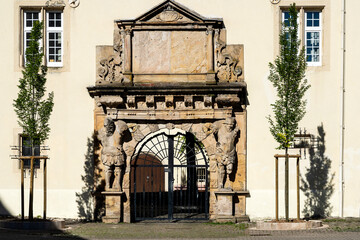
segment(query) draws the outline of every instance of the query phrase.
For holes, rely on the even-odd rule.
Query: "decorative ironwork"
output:
[[[150,219],[175,220],[182,219],[208,219],[209,185],[209,181],[208,160],[203,149],[203,145],[190,133],[173,135],[167,135],[163,132],[152,137],[142,145],[132,162],[131,169],[131,185],[132,201],[134,208],[133,216],[136,221]]]

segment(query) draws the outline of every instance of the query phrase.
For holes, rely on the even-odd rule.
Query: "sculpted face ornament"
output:
[[[115,130],[115,125],[113,121],[109,118],[106,118],[104,124],[105,129],[106,127],[106,132],[107,136],[109,136],[113,135],[113,134]]]

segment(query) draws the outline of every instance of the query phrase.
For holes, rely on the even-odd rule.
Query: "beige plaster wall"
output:
[[[87,138],[91,136],[94,125],[93,114],[94,105],[85,88],[95,84],[95,61],[96,45],[113,45],[113,20],[135,18],[162,1],[158,0],[110,0],[106,1],[82,0],[79,7],[74,9],[69,7],[67,1],[65,9],[67,20],[65,58],[69,61],[67,67],[61,70],[49,70],[48,78],[48,90],[55,92],[55,106],[50,122],[52,131],[47,142],[51,149],[48,167],[48,216],[67,217],[77,217],[75,193],[80,191],[83,184],[81,177],[87,146]],[[274,162],[273,155],[280,152],[275,150],[276,144],[269,132],[266,116],[271,113],[270,105],[276,96],[267,78],[269,72],[268,63],[276,56],[279,13],[279,5],[274,5],[265,0],[195,0],[179,0],[180,3],[205,16],[223,17],[227,32],[227,44],[244,44],[245,51],[244,58],[250,105],[247,109],[247,188],[252,196],[246,200],[247,213],[252,219],[256,218],[273,217],[275,201],[274,186]],[[316,127],[323,123],[326,134],[326,154],[332,161],[331,172],[335,173],[335,191],[331,200],[333,217],[339,215],[340,118],[341,83],[341,1],[327,0],[306,1],[302,0],[282,0],[280,4],[285,5],[293,1],[303,5],[324,6],[324,32],[326,49],[322,67],[312,67],[308,69],[307,78],[312,86],[307,95],[308,101],[307,114],[299,126],[311,133],[316,133]],[[0,11],[0,28],[6,33],[2,35],[0,47],[0,68],[1,76],[0,85],[3,92],[0,96],[2,107],[0,111],[1,126],[0,145],[0,157],[2,164],[0,171],[0,203],[12,214],[16,215],[20,213],[20,174],[16,161],[9,158],[12,153],[9,147],[14,141],[18,127],[12,105],[12,101],[17,95],[17,82],[21,74],[18,62],[19,34],[18,5],[29,1],[3,1]],[[345,146],[345,189],[344,216],[359,216],[360,200],[359,184],[360,180],[358,160],[360,156],[359,130],[357,124],[359,116],[358,105],[360,84],[357,80],[357,62],[360,52],[356,42],[360,35],[360,31],[357,25],[359,2],[355,0],[347,0],[347,9],[347,36],[346,69]],[[290,216],[295,218],[295,180],[291,179]],[[41,193],[42,180],[40,175],[35,181],[35,201],[42,202]],[[308,158],[301,161],[303,174],[308,163]],[[41,215],[42,211],[41,206],[36,206],[34,215]],[[295,167],[291,165],[291,176],[295,176]],[[283,169],[281,165],[279,174],[283,176]],[[282,182],[279,188],[283,189]],[[280,215],[285,215],[281,210]]]

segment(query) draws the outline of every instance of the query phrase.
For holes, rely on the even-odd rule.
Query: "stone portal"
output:
[[[227,45],[224,23],[221,18],[206,18],[172,0],[167,0],[136,19],[115,21],[114,42],[113,46],[99,46],[96,48],[97,64],[96,85],[88,88],[89,93],[95,100],[95,128],[102,146],[100,157],[103,163],[104,175],[106,187],[103,193],[106,199],[106,222],[129,222],[142,219],[136,216],[136,210],[139,205],[139,185],[142,185],[142,192],[152,201],[159,200],[148,193],[154,193],[153,187],[159,188],[160,194],[167,207],[161,212],[169,219],[177,218],[174,214],[176,208],[201,213],[204,218],[219,221],[236,221],[247,220],[246,211],[246,198],[249,194],[246,187],[246,115],[247,95],[246,84],[244,80],[243,58],[244,50],[243,45]],[[143,147],[147,140],[160,133],[169,138],[182,137],[185,145],[179,151],[185,156],[184,169],[178,189],[174,187],[174,167],[169,162],[177,161],[174,156],[161,158],[156,151],[151,156],[144,153]],[[187,196],[197,198],[203,194],[204,204],[197,208],[191,201],[185,205],[177,205],[173,198],[175,191],[185,191]],[[197,158],[196,147],[202,151],[204,160],[201,164],[195,164]],[[148,148],[159,144],[160,140],[153,140]],[[146,218],[152,218],[152,214],[145,213]],[[186,147],[190,141],[194,142],[190,147]],[[194,152],[193,156],[185,151]],[[158,182],[150,185],[149,181]],[[166,143],[171,145],[171,139]],[[163,151],[158,147],[158,152]]]

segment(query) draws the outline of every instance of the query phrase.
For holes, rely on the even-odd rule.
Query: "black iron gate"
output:
[[[190,133],[184,134],[168,135],[164,133],[159,133],[146,141],[141,147],[131,163],[131,195],[133,214],[135,221],[150,219],[189,219],[193,220],[208,219],[209,197],[208,188],[209,184],[208,169],[208,159],[204,152],[202,143],[197,141],[195,137]]]

